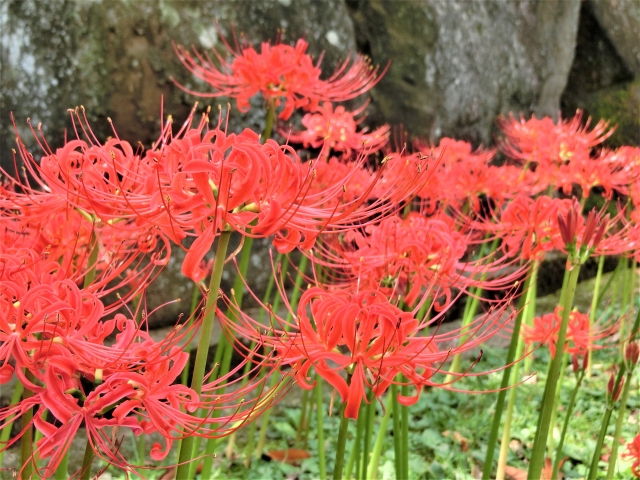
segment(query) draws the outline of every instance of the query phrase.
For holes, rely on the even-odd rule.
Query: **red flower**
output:
[[[365,57],[358,55],[352,63],[346,59],[327,80],[321,80],[320,60],[315,64],[310,55],[306,53],[308,43],[300,38],[294,46],[262,43],[260,54],[252,47],[246,47],[239,51],[234,51],[230,45],[225,42],[228,52],[233,58],[229,61],[214,49],[216,63],[206,54],[201,54],[195,48],[193,57],[184,47],[176,46],[176,51],[183,64],[195,75],[213,87],[214,92],[208,93],[193,92],[181,86],[184,90],[199,96],[210,97],[226,96],[236,98],[238,109],[243,112],[250,110],[249,99],[260,92],[267,102],[284,107],[278,116],[285,120],[289,118],[295,108],[304,108],[310,111],[317,107],[320,101],[343,101],[356,97],[373,87],[380,79],[378,68],[372,68]]]
[[[357,126],[363,119],[356,120],[356,116],[363,112],[367,104],[352,112],[347,111],[343,106],[338,106],[334,109],[330,102],[325,102],[322,106],[318,106],[313,112],[305,115],[301,122],[307,129],[299,132],[293,131],[289,133],[284,130],[280,133],[294,143],[303,143],[305,148],[311,146],[315,148],[324,147],[326,156],[332,150],[338,152],[344,152],[344,156],[350,156],[353,151],[370,154],[379,150],[387,143],[389,136],[389,126],[385,125],[367,134],[366,129],[361,132],[357,132]]]
[[[623,458],[628,458],[633,460],[633,463],[631,469],[632,472],[635,477],[640,478],[640,435],[635,435],[637,436],[626,445],[626,451],[622,455]]]
[[[554,249],[561,243],[560,232],[557,225],[557,218],[559,214],[568,211],[570,203],[566,200],[554,199],[544,195],[533,199],[526,195],[517,195],[503,210],[497,223],[489,222],[481,227],[494,232],[503,240],[502,248],[506,254],[515,257],[521,255],[526,259],[542,259],[545,253]]]
[[[274,326],[268,336],[260,335],[265,326],[240,312],[241,318],[230,322],[220,311],[220,319],[225,322],[225,328],[236,330],[241,335],[275,351],[274,357],[279,367],[292,366],[294,378],[302,388],[311,389],[309,370],[313,368],[324,379],[335,388],[346,405],[345,417],[356,418],[362,401],[366,401],[366,393],[369,389],[379,398],[395,380],[397,374],[402,374],[417,390],[415,395],[410,397],[399,396],[399,401],[408,406],[418,400],[422,387],[426,385],[443,386],[432,377],[442,371],[443,363],[452,356],[476,347],[498,331],[507,321],[499,308],[475,320],[463,333],[460,329],[444,334],[431,333],[422,337],[421,332],[430,324],[438,324],[443,317],[440,313],[428,322],[417,321],[413,312],[404,312],[390,303],[382,292],[370,290],[354,293],[343,290],[329,291],[313,286],[301,296],[294,324],[288,323],[272,313],[272,318],[284,328],[278,329]],[[458,345],[459,335],[465,335],[466,341]],[[457,379],[465,374],[456,374]]]
[[[582,111],[578,110],[572,119],[566,120],[559,119],[556,124],[549,116],[538,120],[535,116],[526,121],[522,117],[519,122],[511,115],[508,119],[503,117],[499,120],[499,124],[506,136],[502,146],[507,155],[522,162],[533,162],[543,168],[560,165],[567,162],[577,156],[589,157],[593,147],[601,143],[613,133],[613,129],[607,131],[609,123],[601,120],[591,131],[588,130],[590,119],[582,126]]]
[[[589,316],[574,310],[570,314],[567,329],[565,351],[570,354],[585,355],[588,351],[598,347],[594,342],[611,334],[611,328],[597,328],[594,326],[590,326]],[[525,325],[522,326],[522,334],[526,343],[529,344],[534,343],[547,344],[552,357],[555,356],[556,344],[561,322],[562,307],[557,307],[553,313],[546,314],[541,317],[533,318],[533,326]]]

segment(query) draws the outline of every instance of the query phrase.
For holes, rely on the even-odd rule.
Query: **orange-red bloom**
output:
[[[321,101],[343,101],[356,97],[373,87],[380,79],[378,68],[372,68],[367,58],[357,54],[353,62],[345,60],[326,81],[321,79],[320,61],[315,63],[307,51],[308,43],[300,38],[294,46],[279,44],[262,43],[260,54],[251,45],[236,51],[225,42],[231,60],[227,60],[217,50],[213,50],[217,63],[207,54],[202,54],[194,48],[193,57],[184,47],[176,46],[176,51],[183,64],[195,75],[213,87],[214,92],[195,92],[182,88],[198,96],[211,97],[225,96],[236,98],[238,109],[243,112],[250,110],[249,99],[260,92],[267,101],[283,108],[278,117],[287,120],[296,108],[315,109]]]
[[[565,351],[570,354],[585,355],[588,351],[598,347],[595,342],[607,336],[611,333],[610,329],[597,328],[590,325],[589,316],[575,310],[570,313],[567,329]],[[539,343],[544,345],[548,345],[552,357],[555,356],[556,344],[562,317],[562,307],[556,307],[554,312],[533,319],[533,325],[522,325],[522,332],[525,342],[529,345],[533,343]]]
[[[632,472],[635,477],[640,478],[640,435],[635,435],[637,436],[626,445],[626,451],[622,455],[623,458],[627,458],[633,460],[633,463],[631,469]]]
[[[359,132],[357,128],[362,119],[356,120],[356,116],[363,112],[366,104],[351,113],[342,106],[338,106],[334,109],[333,105],[329,102],[325,102],[322,106],[318,106],[313,112],[307,114],[303,117],[302,123],[307,130],[287,132],[283,130],[282,134],[294,143],[302,143],[304,147],[325,148],[327,153],[331,150],[338,152],[343,152],[345,156],[350,156],[352,152],[363,152],[369,155],[379,150],[387,143],[389,136],[389,126],[385,125],[367,134],[366,129]]]

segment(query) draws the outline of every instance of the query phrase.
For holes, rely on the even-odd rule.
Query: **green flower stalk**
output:
[[[566,216],[558,215],[558,226],[568,254],[567,268],[563,284],[566,285],[561,301],[562,311],[562,318],[556,344],[556,351],[550,364],[541,406],[528,475],[528,479],[537,480],[541,477],[544,461],[545,451],[555,404],[556,392],[558,388],[565,348],[568,323],[580,271],[581,265],[585,263],[604,235],[608,222],[608,216],[602,218],[594,211],[590,212],[586,221],[585,228],[579,246],[576,232],[581,208],[575,200]]]

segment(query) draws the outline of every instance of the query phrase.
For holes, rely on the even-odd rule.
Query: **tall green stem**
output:
[[[398,478],[402,478],[402,448],[400,410],[400,405],[397,398],[398,396],[398,389],[395,383],[391,385],[390,393],[392,397],[392,410],[393,422],[394,444],[394,456],[396,476]]]
[[[555,454],[554,461],[551,474],[551,478],[558,478],[558,473],[562,456],[564,442],[568,428],[579,389],[586,372],[581,370],[577,377],[575,389],[573,389],[569,404],[566,413],[561,434]]]
[[[597,441],[593,454],[589,471],[588,480],[593,480],[596,478],[600,456],[606,433],[612,412],[615,406],[615,402],[612,400],[608,400]],[[627,362],[623,359],[620,363],[618,373],[616,376],[612,392],[616,392],[619,388],[627,369]],[[636,315],[635,321],[631,329],[631,333],[629,338],[629,342],[635,341],[640,330],[640,308]]]
[[[408,406],[400,405],[401,416],[402,446],[401,453],[402,451],[402,469],[403,475],[401,478],[409,479],[409,447],[408,424]],[[406,383],[401,386],[402,396],[407,397],[410,389]]]
[[[22,427],[24,432],[21,438],[21,478],[26,479],[30,479],[33,474],[34,459],[32,458],[33,454],[32,448],[33,446],[33,429],[32,425],[33,415],[33,407],[31,407],[22,414]],[[33,396],[33,392],[28,389],[23,389],[23,399],[25,400]],[[25,374],[29,380],[36,380],[29,370],[25,369]]]
[[[592,301],[589,314],[590,329],[592,329],[596,319],[598,306],[599,306],[600,294],[600,289],[602,278],[605,256],[601,255],[598,260],[598,265],[597,270]],[[586,374],[587,378],[590,378],[592,365],[592,349],[589,347],[588,354],[588,360]]]
[[[345,411],[346,403],[342,407],[340,426],[336,448],[336,458],[333,475],[333,480],[342,480],[342,478],[346,441],[348,430],[348,419],[345,415]],[[322,445],[319,445],[319,450],[323,450]]]
[[[367,469],[369,462],[369,458],[373,426],[375,419],[375,412],[376,408],[375,397],[372,390],[368,396],[369,402],[364,410],[365,416],[365,429],[363,441],[362,460],[361,464],[360,477],[363,480],[367,480]]]
[[[206,302],[206,308],[201,327],[192,380],[191,387],[197,394],[201,394],[209,347],[222,275],[225,259],[231,233],[230,231],[224,231],[219,236],[215,259]],[[181,443],[176,478],[188,478],[189,474],[189,464],[192,460],[193,454],[194,436],[186,436]]]
[[[389,395],[387,399],[386,410],[382,418],[369,464],[367,470],[367,478],[373,480],[377,479],[378,466],[380,458],[385,437],[386,437],[389,420],[391,415],[392,403],[392,397]]]
[[[197,284],[194,282],[190,309],[190,315],[189,320],[187,324],[187,328],[190,329],[193,323],[195,312],[198,302],[200,291]],[[191,361],[189,357],[181,374],[181,382],[183,385],[187,385],[188,379],[188,375]],[[191,346],[191,341],[182,348],[185,352],[190,354],[192,349]]]
[[[556,352],[550,364],[549,373],[545,386],[537,430],[529,469],[528,478],[538,480],[541,476],[550,424],[554,406],[555,398],[564,352],[568,322],[574,297],[580,270],[580,263],[576,260],[571,269],[564,272],[567,279],[567,285],[562,304],[562,319],[556,344]],[[570,254],[569,262],[573,261]]]
[[[613,477],[617,460],[619,443],[617,440],[621,438],[622,428],[625,420],[627,399],[628,399],[632,379],[633,371],[629,369],[621,396],[618,414],[616,421],[615,432],[613,437],[614,441],[612,443],[606,479],[609,480],[613,479]]]
[[[263,144],[264,143],[271,138],[275,116],[275,103],[270,100],[268,108],[265,122],[265,126],[261,140]]]
[[[361,441],[363,436],[363,432],[365,428],[365,415],[360,414],[358,417],[356,424],[356,435],[355,439],[344,473],[344,478],[350,479],[354,464],[358,464],[356,468],[356,478],[360,477],[359,467],[358,461],[360,457],[361,447]]]
[[[524,288],[525,294],[521,295],[519,303],[518,313],[514,322],[513,331],[505,363],[507,366],[504,370],[496,404],[496,408],[491,427],[483,469],[482,479],[486,480],[490,479],[493,468],[493,460],[503,412],[507,390],[510,383],[510,377],[516,355],[518,343],[520,338],[520,333],[527,297],[526,293],[530,287],[531,283],[531,276],[529,276],[525,282]]]
[[[318,453],[320,476],[320,480],[326,480],[326,463],[324,443],[324,407],[322,393],[322,380],[320,376],[316,374],[316,384],[314,388],[316,403],[317,427],[318,449]],[[344,447],[342,453],[344,456]],[[337,464],[338,459],[336,459]],[[335,479],[335,472],[334,477]]]
[[[66,480],[69,478],[68,474],[69,448],[65,454],[55,471],[54,478],[56,480]],[[71,439],[68,440],[71,441]]]
[[[87,441],[84,454],[83,461],[81,469],[81,480],[89,480],[91,475],[91,467],[95,454],[90,441],[89,434],[87,431]]]

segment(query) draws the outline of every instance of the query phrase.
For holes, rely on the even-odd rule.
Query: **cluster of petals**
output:
[[[444,137],[435,148],[423,143],[416,143],[416,148],[422,152],[429,152],[433,169],[429,181],[419,193],[419,196],[431,210],[439,206],[460,208],[467,203],[473,212],[477,212],[480,207],[479,196],[485,195],[497,200],[508,195],[513,188],[513,184],[506,181],[501,181],[501,177],[490,164],[495,155],[495,151],[479,149],[474,151],[470,143]],[[502,172],[508,174],[512,172]]]
[[[636,435],[633,440],[626,444],[626,449],[624,453],[623,451],[622,457],[633,461],[632,465],[631,470],[633,474],[636,478],[640,478],[640,435]]]
[[[597,328],[591,325],[589,315],[573,310],[569,315],[566,337],[565,352],[570,354],[585,355],[588,351],[599,347],[595,342],[613,333],[611,328]],[[562,307],[556,307],[554,312],[533,319],[532,325],[522,325],[522,334],[525,341],[528,345],[535,343],[548,346],[552,357],[555,356],[556,346],[562,318]]]
[[[185,48],[176,45],[176,50],[181,61],[193,74],[207,83],[213,88],[213,92],[190,92],[203,97],[214,97],[223,96],[235,98],[240,111],[248,111],[250,107],[249,100],[260,92],[266,101],[282,108],[279,117],[284,120],[288,120],[295,109],[302,108],[312,110],[318,107],[320,101],[343,101],[356,97],[373,87],[380,78],[378,69],[371,66],[367,58],[357,54],[353,61],[347,60],[337,67],[333,74],[325,80],[321,79],[320,61],[314,63],[312,57],[307,53],[308,43],[300,38],[294,46],[279,43],[274,45],[262,43],[260,53],[250,46],[235,50],[225,42],[230,60],[214,49],[215,61],[210,55],[201,53],[195,49],[192,54]]]
[[[630,147],[624,147],[615,151],[603,150],[596,152],[594,148],[600,144],[612,134],[614,130],[608,130],[608,123],[601,121],[589,132],[589,121],[582,125],[582,112],[578,111],[572,119],[555,123],[549,118],[538,119],[534,117],[526,121],[521,118],[519,122],[514,117],[502,118],[499,122],[506,137],[502,144],[503,151],[513,160],[530,172],[529,181],[524,184],[530,186],[536,194],[551,187],[559,189],[566,195],[572,195],[577,186],[586,199],[594,188],[598,188],[606,199],[611,199],[614,193],[621,195],[628,195],[630,185],[637,182],[639,172],[633,161],[634,149]]]
[[[499,273],[510,260],[506,257],[500,259],[490,255],[472,260],[467,259],[470,246],[474,246],[476,242],[471,234],[462,231],[454,218],[442,213],[431,216],[418,212],[411,212],[404,218],[393,216],[386,218],[375,224],[351,231],[337,237],[333,242],[326,241],[323,249],[317,249],[316,257],[319,261],[340,273],[333,285],[358,285],[362,288],[379,289],[391,298],[395,298],[409,305],[415,305],[426,291],[431,291],[435,309],[439,310],[450,303],[453,292],[479,287],[485,289],[509,289],[511,284],[523,270],[516,269],[510,274]]]
[[[550,116],[539,119],[534,116],[527,121],[523,118],[517,119],[512,115],[508,118],[503,117],[498,122],[505,136],[502,147],[509,157],[525,163],[534,163],[541,166],[560,165],[575,157],[590,157],[593,148],[603,142],[612,134],[614,130],[608,130],[609,123],[601,120],[589,131],[590,118],[583,126],[582,119],[582,113],[579,109],[573,118],[567,120],[559,119],[556,123]]]
[[[380,127],[369,133],[364,130],[358,132],[358,126],[364,118],[355,119],[363,111],[367,104],[352,112],[348,111],[344,106],[338,106],[334,108],[330,102],[324,102],[323,105],[317,107],[313,112],[305,114],[301,122],[307,130],[300,131],[282,132],[291,143],[302,143],[305,148],[311,147],[316,148],[322,147],[327,151],[343,152],[345,157],[351,156],[352,152],[363,152],[371,154],[376,152],[386,145],[388,141],[390,129],[388,125]]]
[[[563,242],[558,227],[558,215],[565,215],[571,205],[569,201],[543,195],[533,198],[527,195],[516,195],[501,212],[479,227],[495,234],[502,240],[501,249],[509,256],[522,256],[526,259],[543,259],[546,252],[556,249]]]
[[[415,319],[415,312],[405,312],[390,302],[380,290],[368,290],[352,293],[347,290],[331,290],[311,286],[300,298],[294,323],[288,323],[272,312],[272,324],[266,336],[262,334],[266,327],[242,312],[239,321],[230,321],[219,312],[225,326],[275,352],[273,358],[276,366],[286,372],[285,367],[292,367],[291,374],[301,387],[307,389],[314,388],[310,372],[312,368],[337,391],[345,407],[344,415],[348,418],[357,418],[359,409],[369,390],[379,398],[391,384],[398,382],[396,375],[402,374],[408,383],[416,388],[415,395],[397,397],[402,404],[411,405],[418,400],[422,387],[443,385],[434,376],[446,372],[443,368],[445,362],[453,355],[474,349],[500,330],[509,319],[503,315],[503,309],[497,308],[473,321],[463,333],[460,329],[438,334],[438,327],[428,335],[421,334],[428,325],[440,325],[442,313],[427,321]],[[465,342],[459,343],[460,335],[465,335]],[[465,374],[456,374],[457,379]]]

